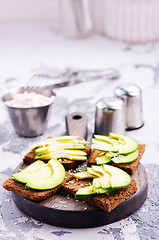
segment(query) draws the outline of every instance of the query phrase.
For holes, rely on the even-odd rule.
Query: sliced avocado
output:
[[[57,153],[58,152],[54,153],[51,153],[47,155],[38,155],[34,158],[36,159],[40,159],[42,160],[54,158],[59,159],[64,158],[72,160],[85,161],[87,160],[87,157],[85,156],[74,156],[67,154],[63,153],[65,152],[61,153]]]
[[[74,177],[80,179],[88,178],[92,178],[97,177],[95,175],[91,174],[86,171],[82,172],[80,172],[73,174]]]
[[[35,145],[34,144],[35,152],[35,159],[43,159],[41,160],[55,158],[57,159],[62,158],[66,158],[66,159],[83,161],[87,160],[87,154],[83,151],[80,150],[85,149],[86,149],[86,144],[92,144],[83,140],[84,141],[80,141],[78,136],[61,136],[63,137],[51,138],[47,139]]]
[[[63,136],[62,136],[54,138],[56,141],[74,141],[78,139],[80,137],[76,136],[67,135]]]
[[[92,165],[92,168],[94,172],[98,172],[102,174],[100,175],[103,177],[108,174],[104,171],[104,170],[102,166],[100,166]]]
[[[76,192],[75,197],[76,198],[86,198],[91,196],[97,193],[96,190],[93,189],[93,186],[89,186],[87,187],[81,188]]]
[[[112,157],[109,157],[107,153],[106,154],[100,157],[97,157],[95,160],[97,165],[105,164],[110,162]]]
[[[105,176],[105,177],[93,179],[93,187],[96,189],[100,189],[100,188],[104,189],[108,189],[111,188],[110,179],[110,175],[108,174],[106,175]]]
[[[98,172],[102,174],[102,177],[94,179],[93,180],[93,184],[94,188],[98,189],[99,188],[103,188],[107,189],[105,188],[110,188],[110,184],[109,180],[111,176],[108,172],[105,172],[104,168],[101,166],[97,166],[93,165],[92,168],[95,172]]]
[[[105,171],[109,173],[110,175],[111,173],[111,176],[109,180],[111,185],[111,188],[120,188],[127,187],[131,182],[131,177],[124,171],[116,167],[104,164],[103,166]]]
[[[111,139],[110,137],[103,135],[94,135],[94,138],[97,140],[103,141],[109,144],[113,145],[117,145],[117,141],[115,139]]]
[[[133,139],[127,136],[122,135],[113,133],[111,133],[109,134],[112,139],[117,139],[119,142],[121,138],[121,141],[122,139],[123,144],[119,144],[118,146],[118,150],[119,154],[127,154],[135,151],[138,147],[138,143]]]
[[[96,192],[99,194],[105,194],[109,196],[115,193],[116,189],[110,188],[106,189],[100,188],[95,190],[97,191]]]
[[[96,149],[105,152],[117,152],[120,154],[121,154],[125,155],[135,151],[138,147],[138,143],[133,139],[129,137],[122,135],[114,133],[109,133],[109,137],[100,135],[94,135],[96,136],[96,140],[94,137],[92,140],[92,149]],[[109,139],[109,144],[108,142]]]
[[[75,198],[87,198],[92,196],[96,194],[105,194],[110,195],[115,192],[113,191],[115,190],[110,189],[106,190],[108,189],[101,189],[103,188],[95,189],[94,190],[93,186],[87,186],[89,187],[85,187],[78,190],[75,195]]]
[[[91,168],[93,167],[87,167],[87,172],[90,174],[94,175],[96,177],[102,177],[103,175],[104,174],[98,171],[95,171]]]
[[[95,194],[107,194],[108,196],[114,193],[116,188],[123,188],[128,186],[131,182],[131,177],[124,171],[116,167],[104,164],[103,166],[94,166],[94,164],[91,168],[87,168],[87,173],[86,171],[82,173],[77,173],[77,176],[82,176],[82,178],[84,178],[89,176],[93,173],[97,174],[98,175],[94,178],[93,179],[92,185],[88,187],[86,187],[79,189],[75,195],[76,198],[79,198],[90,197]]]
[[[43,160],[47,160],[52,158],[53,156],[53,154],[49,153],[51,154],[48,154],[44,155],[46,154],[42,155],[37,155],[36,154],[35,159],[39,160],[37,159],[41,160],[39,159]]]
[[[68,149],[64,150],[65,153],[73,156],[85,156],[88,154],[86,152],[79,150],[66,150]]]
[[[59,146],[60,149],[71,149],[69,150],[73,149],[72,150],[82,149],[86,149],[86,146],[85,145],[80,143],[81,144],[77,143],[65,143],[63,144],[62,142]]]
[[[53,154],[53,157],[57,159],[61,158],[65,159],[63,158],[67,159],[74,160],[82,161],[86,161],[87,160],[87,156],[83,155],[79,156],[81,155],[75,155],[67,154],[64,150],[63,153],[57,153]]]
[[[92,149],[96,149],[102,151],[109,152],[109,151],[113,152],[117,152],[118,150],[118,145],[113,145],[100,140],[95,140],[97,139],[92,138],[92,144],[93,142]]]
[[[37,175],[45,165],[46,164],[42,161],[38,160],[37,161],[31,164],[27,167],[25,168],[21,171],[12,175],[12,179],[23,183],[27,183],[29,181],[30,175],[31,177],[34,173],[35,174]]]
[[[112,158],[111,160],[115,163],[129,163],[135,161],[138,157],[138,152],[139,154],[138,148],[137,150],[129,154],[125,155],[120,155]]]
[[[45,190],[52,189],[56,187],[62,183],[65,177],[65,170],[63,166],[59,161],[55,159],[51,159],[48,163],[48,165],[50,168],[52,172],[52,175],[44,179],[36,178],[34,177],[30,178],[29,182],[26,184],[26,188],[29,188],[39,190]]]

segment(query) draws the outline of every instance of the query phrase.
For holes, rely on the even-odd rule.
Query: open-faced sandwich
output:
[[[94,138],[92,138],[92,149],[90,157],[88,161],[88,166],[94,165],[109,164],[113,166],[115,166],[122,169],[128,173],[128,174],[133,175],[145,150],[145,144],[139,144],[133,139],[127,136],[113,133],[110,133],[109,136],[99,135],[94,135]]]
[[[61,184],[63,184],[67,181],[71,180],[73,178],[70,174],[65,172],[65,170],[63,166],[59,161],[55,159],[51,159],[48,163],[44,163],[43,161],[39,160],[36,161],[17,173],[14,174],[4,182],[3,186],[6,190],[15,192],[27,199],[34,201],[41,201],[46,199],[50,197],[58,192],[61,186]]]
[[[87,202],[96,207],[104,210],[110,212],[121,203],[132,196],[137,190],[137,183],[133,180],[131,178],[126,172],[116,167],[105,164],[101,166],[96,166],[88,167],[86,171],[77,173],[73,175],[74,179],[65,182],[62,186],[62,190],[66,193],[74,196],[77,198],[84,198],[86,202]]]
[[[31,150],[24,156],[23,161],[27,165],[34,162],[39,159],[45,161],[43,162],[48,162],[51,158],[55,158],[61,162],[66,170],[73,169],[75,169],[81,162],[86,161],[90,153],[90,147],[88,146],[91,142],[83,141],[79,140],[79,136],[63,136],[59,137],[55,137],[57,138],[49,137],[43,141],[38,143],[31,147]]]
[[[78,137],[68,136],[56,138],[49,138],[33,146],[31,152],[24,157],[24,163],[32,163],[22,170],[14,174],[4,182],[3,187],[7,190],[16,192],[23,197],[33,201],[41,201],[57,193],[62,191],[75,197],[76,198],[84,198],[85,201],[96,207],[107,211],[111,211],[124,201],[132,196],[137,190],[137,183],[129,177],[135,170],[144,151],[146,145],[138,145],[136,141],[125,136],[112,133],[108,136],[101,136],[95,135],[95,137],[92,141],[92,152],[88,163],[92,167],[87,167],[84,172],[77,172],[73,174],[66,172],[66,165],[71,163],[69,161],[76,161],[81,162],[86,161],[88,157],[88,153],[85,152],[88,142],[84,141],[79,141]],[[30,158],[28,155],[34,153],[34,157]],[[26,159],[33,159],[30,162]],[[95,153],[97,157],[93,157]],[[67,160],[69,163],[65,164]]]

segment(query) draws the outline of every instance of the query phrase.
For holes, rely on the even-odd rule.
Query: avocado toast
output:
[[[127,199],[134,195],[137,190],[137,183],[131,179],[129,175],[123,171],[119,169],[108,165],[106,168],[113,168],[118,171],[122,171],[121,174],[115,172],[115,176],[114,181],[112,177],[111,185],[105,186],[107,179],[95,178],[93,181],[92,180],[92,173],[84,178],[81,179],[80,175],[78,179],[78,174],[82,174],[82,172],[76,173],[73,175],[65,171],[65,176],[62,177],[63,181],[58,185],[51,189],[45,189],[43,184],[44,188],[40,190],[36,189],[35,183],[34,185],[34,189],[26,186],[24,178],[21,180],[24,182],[19,182],[18,175],[14,174],[4,182],[3,186],[6,190],[15,192],[27,199],[35,202],[44,200],[51,197],[57,193],[63,192],[67,195],[69,194],[77,198],[83,199],[90,204],[96,207],[109,212],[111,211]],[[91,187],[94,180],[96,184],[98,191],[92,191],[86,189]],[[96,167],[101,168],[101,166],[94,166],[95,171],[97,175],[96,177],[101,175],[100,170],[96,169]],[[98,184],[104,184],[103,189]],[[118,184],[117,182],[120,177],[120,181]],[[24,170],[27,170],[27,166]],[[34,163],[30,165],[31,167]],[[111,172],[109,169],[107,171]]]
[[[145,144],[138,144],[135,140],[122,135],[111,133],[110,132],[110,136],[112,136],[112,138],[108,136],[96,135],[97,139],[92,140],[93,144],[92,146],[92,150],[87,165],[89,166],[97,164],[98,165],[105,163],[107,163],[122,169],[128,173],[129,175],[133,175],[145,150]],[[117,142],[117,146],[116,145],[116,140],[117,138],[120,142],[121,141],[120,145],[124,146],[123,142],[129,141],[133,141],[129,143],[132,148],[130,150],[128,145],[128,150],[123,149],[121,150],[125,153],[119,154],[117,149],[116,151],[116,147],[119,148],[118,147],[118,143]],[[114,149],[111,148],[112,145]],[[107,142],[110,141],[109,143]]]
[[[6,190],[15,192],[27,199],[34,201],[41,201],[46,199],[57,193],[61,187],[61,185],[70,180],[74,177],[65,171],[63,165],[55,159],[51,159],[48,164],[43,163],[45,162],[39,160],[29,165],[19,172],[14,174],[3,183],[3,186]]]
[[[127,173],[120,169],[112,166],[106,165],[101,166],[92,166],[92,168],[87,168],[87,171],[74,174],[74,179],[66,181],[61,187],[62,191],[66,193],[76,197],[78,199],[83,199],[90,204],[105,211],[110,212],[120,204],[135,194],[137,190],[137,185],[136,181],[131,179],[131,178]],[[93,177],[93,182],[92,180]]]
[[[44,160],[42,161],[47,162],[52,158],[48,155],[43,156],[41,155],[37,155],[37,153],[35,153],[39,150],[38,143],[36,146],[32,147],[30,151],[24,156],[23,161],[27,165],[32,163],[39,159]],[[58,158],[59,160],[63,165],[65,169],[65,170],[74,169],[80,165],[82,161],[82,159],[78,160],[79,159],[72,159],[64,157],[59,156]],[[87,159],[90,153],[90,149],[91,150],[89,146],[86,146],[87,143],[90,144],[90,143],[83,141],[80,141],[76,143],[78,144],[76,145],[80,145],[79,146],[76,146],[78,150],[80,150],[84,152],[85,154],[85,159],[83,160],[87,160]],[[71,143],[71,139],[74,137],[64,136],[63,137],[57,138],[55,138],[61,140],[65,138],[67,139],[63,140],[66,142],[64,143]],[[42,142],[42,144],[45,144],[45,141],[55,139],[51,137],[48,137],[47,139]],[[77,136],[75,140],[79,141],[78,140],[78,138]],[[79,149],[80,147],[81,146],[82,149]],[[75,150],[76,150],[74,146],[73,148]]]
[[[7,190],[16,192],[23,197],[30,200],[35,201],[41,201],[50,197],[58,192],[60,193],[62,191],[67,194],[80,198],[85,199],[85,201],[98,208],[100,208],[106,211],[111,211],[115,208],[121,203],[135,194],[137,190],[137,183],[129,177],[129,173],[130,175],[134,172],[143,153],[146,145],[138,145],[137,143],[133,144],[133,152],[129,146],[128,154],[124,147],[125,142],[120,139],[122,146],[120,151],[124,152],[124,162],[127,157],[130,157],[129,154],[135,153],[135,158],[137,149],[139,149],[139,151],[137,159],[133,160],[129,158],[127,163],[113,163],[112,156],[117,158],[117,160],[120,160],[120,154],[118,154],[118,147],[116,148],[116,141],[112,140],[114,144],[110,151],[101,151],[97,149],[92,149],[91,157],[96,154],[94,158],[103,156],[103,152],[110,153],[109,157],[111,156],[109,164],[101,164],[98,166],[91,163],[91,167],[87,167],[87,171],[73,174],[66,172],[62,164],[63,164],[64,160],[60,161],[55,158],[39,160],[38,158],[41,158],[41,154],[36,158],[35,151],[36,147],[33,147],[30,153],[34,154],[34,162],[23,170],[25,174],[13,174],[2,186]],[[51,174],[50,170],[46,171],[49,166],[54,164],[61,167],[60,174],[56,180],[51,186],[52,179],[52,173],[57,171],[53,170]],[[29,184],[28,176],[25,172],[32,172],[33,166],[38,165],[42,174],[36,173],[35,177],[29,176],[30,182]],[[39,153],[44,150],[48,153],[48,148],[42,147],[42,149],[37,149]],[[84,157],[88,155],[80,155],[81,160],[86,158]],[[41,181],[41,175],[44,180],[45,184]],[[112,139],[105,139],[111,143]],[[134,168],[130,165],[135,163]],[[37,184],[36,178],[39,179]],[[119,136],[114,135],[118,139]],[[102,136],[97,138],[103,138]],[[42,170],[40,169],[42,164]],[[79,156],[77,154],[77,159]],[[29,169],[31,166],[31,171]],[[78,161],[81,162],[82,160]]]

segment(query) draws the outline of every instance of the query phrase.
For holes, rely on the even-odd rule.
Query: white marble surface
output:
[[[55,68],[62,69],[69,67],[83,69],[91,68],[96,69],[100,68],[115,67],[121,72],[121,79],[112,81],[98,80],[92,82],[79,84],[71,87],[67,87],[55,90],[57,96],[47,130],[41,139],[49,135],[56,136],[61,135],[65,133],[65,125],[64,120],[66,114],[76,111],[84,112],[88,115],[89,123],[88,122],[89,139],[94,129],[94,118],[95,104],[98,99],[107,96],[112,96],[114,88],[121,83],[126,82],[133,82],[141,87],[143,95],[143,113],[145,125],[141,128],[127,133],[141,143],[146,143],[146,151],[141,161],[146,168],[153,179],[157,179],[158,169],[159,144],[158,137],[159,132],[158,128],[159,114],[158,108],[159,96],[159,64],[158,60],[159,52],[159,42],[140,45],[134,45],[112,41],[101,36],[93,35],[90,38],[78,40],[64,39],[59,30],[58,26],[51,21],[47,20],[48,21],[0,22],[0,96],[9,88],[24,83],[35,73],[52,73]],[[68,229],[51,226],[37,221],[28,217],[18,210],[12,201],[11,194],[0,187],[1,194],[0,201],[0,239],[4,240],[9,239],[41,240],[46,239],[102,239],[112,240],[121,239],[131,240],[146,239],[157,239],[158,228],[157,227],[158,221],[156,209],[158,196],[155,191],[153,200],[151,197],[151,191],[149,197],[139,211],[131,217],[109,225],[90,229]],[[32,142],[37,141],[37,138],[29,139],[16,136],[5,108],[2,102],[0,102],[1,115],[0,122],[0,161],[1,183],[11,174],[13,170],[22,160],[23,155],[28,151],[28,147]],[[154,219],[151,213],[156,214]],[[137,69],[136,65],[140,65]]]

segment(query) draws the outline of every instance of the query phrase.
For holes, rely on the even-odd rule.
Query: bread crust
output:
[[[116,164],[118,163],[112,163],[111,165],[119,168],[125,171],[130,175],[133,175],[138,165],[141,158],[144,153],[145,149],[145,144],[138,144],[139,155],[137,159],[133,162],[129,163],[122,163]],[[93,149],[91,153],[90,158],[88,160],[88,164],[87,164],[88,166],[95,165],[96,165],[96,161],[94,160],[103,152],[95,149]]]

